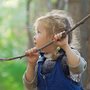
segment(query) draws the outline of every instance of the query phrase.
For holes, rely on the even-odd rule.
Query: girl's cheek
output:
[[[39,36],[37,34],[36,39],[37,41],[39,37]]]
[[[41,38],[38,34],[36,37],[36,41],[39,41],[39,43]]]
[[[38,38],[38,34],[36,34],[35,36],[36,40]]]

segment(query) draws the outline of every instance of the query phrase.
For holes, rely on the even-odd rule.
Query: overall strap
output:
[[[60,48],[59,53],[61,53],[63,54],[59,57],[61,58],[60,61],[61,59],[61,64],[63,71],[65,75],[66,76],[70,76],[69,67],[67,63],[67,58],[64,50],[62,48],[61,50]]]

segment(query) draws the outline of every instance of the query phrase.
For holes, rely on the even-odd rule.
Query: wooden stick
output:
[[[64,34],[63,32],[61,39],[67,37],[65,36],[74,30],[79,26],[85,22],[89,17],[90,19],[90,14],[89,14],[81,20],[77,23],[76,23],[74,27],[72,27],[68,32],[67,30]],[[9,61],[19,59],[23,59],[21,58],[28,56],[24,54],[24,55],[19,56],[11,58],[0,58],[0,61]],[[53,39],[52,41],[51,41],[40,48],[36,50],[38,51],[36,52],[39,52],[43,49],[54,43]]]
[[[70,32],[74,30],[79,26],[85,22],[89,17],[90,19],[90,14],[89,14],[77,23],[74,25],[76,26],[74,26],[69,30],[64,33],[62,33],[62,35],[61,39],[66,37],[66,35],[70,33]],[[54,41],[53,40],[51,41],[45,45],[43,46],[39,49],[36,51],[39,51],[52,44],[53,44]]]
[[[0,58],[0,61],[9,61],[17,59],[23,59],[21,58],[26,57],[26,55],[22,55],[20,56],[9,58]]]

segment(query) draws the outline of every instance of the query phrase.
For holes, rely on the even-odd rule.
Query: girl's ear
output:
[[[52,34],[47,34],[47,39],[48,37],[50,41],[54,39],[54,35]]]

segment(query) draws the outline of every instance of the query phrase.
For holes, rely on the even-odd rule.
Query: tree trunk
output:
[[[28,40],[28,48],[32,48],[33,47],[33,43],[32,34],[30,31],[30,25],[31,27],[30,22],[30,4],[31,0],[27,0],[26,7],[26,25],[27,29],[25,30],[27,30]]]
[[[84,57],[87,62],[88,62],[88,40],[89,36],[88,31],[89,31],[88,26],[89,23],[87,22],[81,26],[80,29],[80,34],[81,32],[80,36],[81,42],[80,41],[81,45],[81,53]],[[81,17],[83,17],[87,15],[88,13],[88,4],[89,6],[88,2],[89,4],[88,0],[81,0],[81,6],[80,4],[81,8]],[[88,73],[88,68],[90,67],[87,67],[87,69],[82,77],[83,82],[85,89],[86,90],[87,90],[86,87],[89,80],[89,84],[90,82],[90,81]],[[90,88],[88,89],[90,90]],[[89,72],[90,72],[90,71],[89,70]]]
[[[74,31],[78,31],[76,33],[78,40],[80,44],[80,51],[82,56],[84,57],[88,64],[88,66],[82,77],[82,79],[85,90],[90,90],[90,78],[89,80],[90,72],[90,67],[89,66],[90,62],[89,58],[90,60],[90,27],[89,23],[90,19],[82,25],[78,28],[76,28],[78,29]],[[88,14],[86,13],[90,13],[90,9],[89,11],[90,7],[90,0],[79,0],[81,1],[77,0],[69,0],[69,6],[68,4],[69,8],[68,11],[69,9],[69,11],[72,15],[75,21],[77,21],[81,19],[82,18]]]
[[[84,56],[88,64],[88,66],[86,72],[83,77],[84,87],[85,85],[85,90],[90,90],[90,77],[89,79],[90,73],[90,65],[89,67],[90,63],[90,27],[89,22],[90,24],[90,18],[81,28],[81,39],[82,37],[81,41],[82,39],[81,45],[82,43],[82,47],[81,50],[82,48],[82,53]],[[88,14],[89,12],[90,14],[90,0],[82,0],[81,5],[81,15],[82,17]]]
[[[65,6],[65,0],[58,0],[54,3],[53,7],[54,9],[58,9],[63,10]]]

